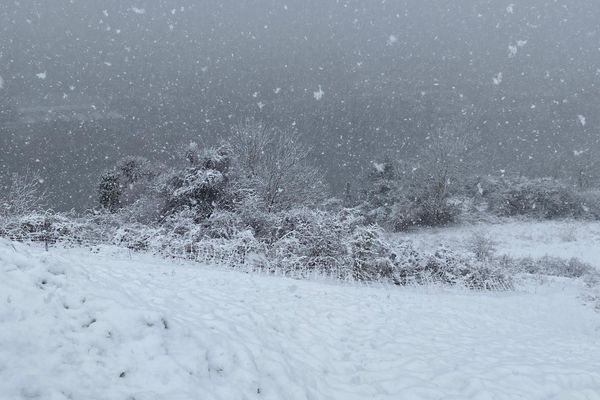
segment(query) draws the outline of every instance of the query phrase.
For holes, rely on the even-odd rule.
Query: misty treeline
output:
[[[103,244],[115,244],[135,250],[155,252],[166,256],[190,258],[203,262],[304,276],[313,273],[329,275],[344,279],[387,280],[397,284],[436,282],[488,289],[509,288],[512,284],[506,268],[524,268],[520,263],[490,257],[491,242],[475,237],[470,254],[441,249],[431,255],[420,252],[409,243],[394,239],[392,233],[427,226],[441,226],[469,221],[516,217],[541,219],[562,218],[583,218],[596,219],[600,217],[600,191],[580,189],[577,185],[551,178],[535,179],[516,176],[476,175],[472,153],[478,142],[465,125],[454,124],[432,131],[419,151],[410,159],[394,159],[384,156],[370,165],[365,174],[347,182],[342,196],[332,197],[321,172],[310,161],[311,150],[297,130],[270,127],[254,120],[248,120],[233,127],[230,137],[214,147],[193,143],[181,148],[179,164],[171,165],[136,156],[126,157],[99,176],[94,195],[98,201],[96,207],[81,215],[42,213],[44,203],[38,191],[39,180],[15,175],[0,204],[0,234],[14,239],[72,243],[94,247]]]
[[[142,221],[162,220],[171,215],[184,211],[194,213],[196,222],[207,219],[217,210],[233,211],[245,208],[268,213],[278,212],[300,206],[317,206],[327,194],[321,172],[308,163],[309,149],[301,142],[299,134],[292,130],[269,129],[258,123],[249,123],[236,127],[231,140],[214,147],[203,147],[193,142],[182,151],[186,166],[182,168],[156,165],[141,157],[126,157],[117,164],[115,168],[102,175],[99,186],[99,202],[102,207],[114,212],[122,209],[126,213],[131,213],[132,218]]]
[[[456,124],[437,129],[428,135],[422,148],[411,158],[395,159],[386,156],[365,168],[368,172],[346,182],[343,194],[335,198],[329,191],[322,172],[311,163],[311,150],[296,130],[268,127],[259,122],[249,120],[233,127],[231,137],[216,146],[201,146],[192,141],[181,153],[182,166],[176,167],[153,162],[143,157],[126,157],[100,177],[97,196],[101,209],[120,214],[129,221],[144,223],[160,223],[171,216],[185,212],[197,223],[210,220],[214,213],[224,212],[253,216],[283,213],[299,208],[319,209],[329,212],[344,209],[353,209],[365,224],[376,224],[390,231],[401,231],[420,226],[441,226],[487,212],[498,217],[523,215],[539,218],[595,218],[600,215],[594,200],[595,192],[578,183],[574,184],[551,178],[532,179],[521,176],[484,176],[474,174],[477,163],[472,154],[478,142],[465,125]],[[247,220],[243,227],[258,228]]]
[[[334,193],[339,196],[348,180],[369,170],[371,160],[381,160],[383,152],[393,159],[406,159],[420,151],[429,133],[452,122],[458,116],[468,120],[481,145],[472,148],[481,174],[521,174],[538,177],[549,176],[585,186],[596,184],[599,170],[596,155],[600,152],[598,86],[600,82],[597,17],[600,13],[600,2],[588,0],[533,0],[523,3],[482,0],[387,1],[337,0],[199,2],[195,0],[124,1],[108,0],[0,1],[0,140],[0,166],[15,172],[33,166],[40,169],[53,209],[84,209],[91,206],[89,196],[99,171],[129,153],[172,164],[172,143],[194,140],[200,134],[213,145],[228,133],[231,124],[251,114],[271,126],[296,127],[316,149],[311,157],[322,169]],[[49,110],[72,106],[82,101],[123,118],[88,121],[62,120]],[[29,124],[22,114],[46,121]],[[43,116],[26,114],[33,109],[43,110]]]

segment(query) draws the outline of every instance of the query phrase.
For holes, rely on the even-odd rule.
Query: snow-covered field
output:
[[[579,281],[554,279],[542,284],[530,283],[513,292],[496,293],[430,288],[370,287],[326,281],[303,281],[249,274],[193,264],[178,263],[140,254],[131,255],[111,248],[94,254],[82,249],[42,249],[0,241],[0,399],[121,399],[125,400],[232,399],[497,399],[600,399],[600,314],[582,304]],[[512,227],[499,228],[495,237],[502,243],[500,231],[512,232]]]
[[[468,243],[473,233],[484,233],[495,242],[497,255],[505,254],[516,257],[538,257],[548,256],[566,258],[576,257],[600,269],[600,222],[595,222],[567,221],[528,221],[518,222],[514,221],[495,224],[486,223],[437,229],[425,229],[415,232],[396,235],[402,238],[410,240],[419,248],[431,250],[443,245],[456,249],[464,248]]]

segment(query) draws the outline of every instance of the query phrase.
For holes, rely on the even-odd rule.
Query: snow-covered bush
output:
[[[389,280],[392,276],[394,267],[391,247],[384,237],[383,231],[376,225],[370,226],[358,226],[350,238],[349,243],[351,259],[352,275],[354,279],[359,280],[366,281]]]
[[[496,242],[485,232],[477,230],[473,232],[467,243],[467,247],[473,254],[477,260],[482,261],[486,261],[492,259],[496,250]]]
[[[442,128],[431,134],[417,157],[409,161],[395,161],[387,159],[379,163],[373,163],[373,169],[366,177],[363,192],[363,208],[368,221],[396,231],[403,231],[416,226],[442,226],[454,222],[459,212],[459,208],[449,200],[454,187],[458,186],[465,166],[464,160],[467,149],[467,135],[450,128]]]
[[[463,177],[461,186],[458,190],[459,194],[463,195],[469,198],[481,200],[489,197],[494,193],[498,193],[508,186],[506,184],[507,179],[503,177],[488,175],[468,175]]]
[[[146,159],[142,157],[128,156],[120,160],[114,168],[103,173],[100,177],[97,187],[98,201],[101,207],[111,212],[116,212],[122,208],[130,206],[135,203],[138,203],[138,210],[140,204],[144,199],[152,194],[154,180],[159,175],[158,168],[154,166]]]
[[[504,272],[497,263],[489,261],[480,261],[474,258],[459,254],[447,249],[440,249],[427,259],[424,269],[420,275],[426,279],[430,279],[436,282],[453,285],[460,284],[473,289],[495,290],[512,288],[513,283],[511,277]]]
[[[501,265],[491,260],[480,261],[473,257],[466,254],[461,254],[442,247],[432,254],[418,253],[409,243],[405,243],[395,249],[393,277],[394,282],[401,285],[432,283],[450,285],[461,285],[471,289],[484,290],[510,290],[513,286],[512,277],[502,269]]]
[[[44,192],[41,187],[43,182],[37,174],[28,172],[24,174],[12,174],[4,187],[0,187],[0,218],[4,218],[25,215],[29,213],[40,211],[45,206],[46,197]]]
[[[265,257],[265,250],[264,245],[255,238],[251,231],[247,230],[238,232],[229,239],[217,238],[204,238],[200,240],[191,239],[186,243],[184,248],[186,257],[202,263],[209,264],[223,265],[228,267],[239,268],[246,270],[259,270],[268,269],[269,264]],[[168,249],[174,254],[173,249]]]
[[[282,273],[297,277],[303,277],[315,273],[332,276],[337,278],[364,281],[385,281],[399,285],[436,283],[451,285],[458,284],[477,289],[491,289],[510,288],[511,280],[500,272],[492,260],[482,260],[444,250],[431,254],[419,252],[408,243],[395,243],[389,241],[383,229],[376,225],[364,225],[356,209],[339,209],[335,211],[302,208],[278,213],[266,213],[255,215],[263,221],[253,227],[246,216],[233,211],[220,210],[198,223],[194,209],[189,209],[170,215],[157,228],[149,228],[143,225],[127,225],[118,230],[113,242],[137,250],[144,250],[172,257],[190,258],[201,262]]]
[[[31,242],[43,242],[50,244],[59,242],[63,244],[78,245],[84,245],[106,241],[109,236],[104,234],[101,226],[87,218],[77,217],[70,215],[47,212],[43,213],[31,213],[26,215],[16,216],[5,220],[0,226],[0,237],[5,237],[13,240]]]
[[[424,226],[442,226],[454,222],[459,212],[459,208],[450,202],[448,197],[438,198],[434,193],[427,191],[427,187],[415,187],[413,183],[385,181],[377,183],[373,190],[367,192],[368,200],[364,201],[358,208],[362,210],[366,223],[376,224],[393,231],[405,231],[415,227]]]
[[[582,203],[582,207],[584,211],[586,216],[595,219],[600,219],[600,190],[587,190],[589,191],[580,192],[579,195]]]
[[[210,216],[216,207],[227,202],[226,191],[229,180],[228,174],[231,161],[230,149],[224,145],[217,149],[208,149],[194,156],[190,156],[191,166],[183,170],[172,172],[168,178],[162,180],[162,186],[158,190],[165,197],[164,215],[169,215],[187,209],[194,209],[198,221]]]
[[[414,162],[415,165],[404,171],[402,175],[408,179],[408,183],[403,185],[406,199],[404,203],[411,206],[396,211],[397,229],[403,229],[412,225],[431,226],[437,226],[446,225],[454,222],[458,213],[458,208],[449,201],[451,195],[454,189],[460,185],[460,181],[466,172],[469,150],[473,142],[467,128],[461,123],[441,127],[430,134]],[[403,211],[406,216],[402,218]]]
[[[581,191],[573,185],[561,180],[553,178],[535,178],[507,176],[466,176],[463,183],[455,195],[468,208],[461,210],[460,221],[492,220],[504,217],[527,217],[541,219],[574,218],[579,219],[583,218],[600,219],[600,192],[592,190]]]
[[[97,188],[98,194],[98,200],[101,207],[112,212],[116,212],[122,205],[122,189],[119,180],[119,174],[115,171],[107,171],[101,175]]]
[[[508,179],[503,182],[503,186],[495,192],[489,193],[488,198],[489,206],[491,211],[502,216],[529,216],[549,219],[571,217],[579,217],[585,215],[585,206],[583,200],[574,189],[556,180],[550,179],[534,179],[520,178],[518,179]]]
[[[571,278],[579,278],[597,273],[594,267],[576,258],[567,259],[547,256],[540,258],[513,258],[505,256],[501,260],[502,265],[507,269],[519,273],[525,273],[532,274],[553,276]]]
[[[134,184],[143,180],[152,179],[157,173],[154,166],[146,158],[137,156],[126,156],[119,161],[116,166],[116,170],[120,175],[123,185],[127,185]]]
[[[148,250],[155,250],[150,247],[153,239],[159,236],[160,232],[143,224],[134,223],[119,227],[115,230],[114,235],[111,239],[111,243],[133,250],[139,251]]]
[[[123,225],[114,231],[109,243],[125,247],[137,251],[145,251],[171,258],[189,259],[206,264],[220,265],[239,268],[263,269],[267,263],[264,259],[266,252],[264,245],[258,241],[250,230],[240,230],[234,225],[229,226],[230,231],[225,233],[223,220],[229,217],[225,214],[217,215],[219,227],[210,227],[205,223],[196,223],[196,214],[194,210],[188,210],[168,216],[161,225],[150,226],[137,223]]]
[[[168,257],[190,259],[206,264],[220,265],[248,270],[257,270],[282,273],[296,277],[304,277],[315,273],[342,279],[389,282],[399,285],[436,283],[452,285],[459,284],[478,289],[494,289],[510,287],[510,280],[499,273],[489,261],[484,262],[445,250],[439,251],[432,255],[417,251],[408,242],[393,243],[378,225],[364,225],[354,209],[342,209],[335,212],[304,208],[277,213],[264,213],[273,219],[267,222],[271,229],[256,231],[245,223],[243,217],[232,211],[220,210],[198,223],[195,209],[186,209],[168,216],[159,224],[150,225],[124,221],[119,213],[97,213],[83,217],[49,214],[33,214],[17,219],[0,229],[0,235],[18,240],[73,245],[88,245],[111,244],[137,251],[144,251]]]
[[[224,210],[216,210],[210,217],[198,222],[198,227],[202,232],[204,237],[218,239],[231,239],[241,230],[246,230],[249,228],[244,228],[243,224],[239,215],[235,212]]]
[[[235,160],[237,184],[240,189],[251,192],[264,210],[268,212],[275,212],[288,210],[294,207],[314,206],[326,197],[327,189],[321,172],[309,162],[310,148],[303,144],[301,137],[295,129],[286,129],[268,128],[261,123],[253,121],[246,121],[245,123],[235,126],[231,140]]]
[[[426,196],[413,198],[395,204],[390,215],[390,220],[395,231],[404,231],[417,226],[427,226],[432,227],[448,225],[455,221],[459,213],[459,208],[445,199],[444,201],[438,201],[431,197]]]
[[[231,144],[225,142],[215,148],[201,148],[193,142],[185,152],[185,158],[189,164],[186,168],[173,168],[160,174],[148,172],[152,170],[149,164],[138,157],[130,157],[123,160],[112,170],[103,175],[98,188],[101,205],[112,212],[121,211],[128,221],[149,222],[153,219],[158,220],[186,210],[193,210],[196,215],[195,222],[200,223],[208,218],[216,211],[239,212],[242,222],[247,222],[256,232],[265,230],[261,221],[266,213],[275,213],[303,206],[317,206],[325,197],[326,190],[320,172],[308,163],[309,149],[302,144],[298,133],[292,130],[268,129],[257,123],[246,123],[235,128]],[[142,182],[144,191],[134,190]],[[128,195],[133,189],[136,195]]]
[[[262,237],[269,245],[269,257],[278,268],[300,271],[318,271],[325,274],[339,275],[346,275],[343,269],[350,267],[349,251],[346,241],[353,229],[352,219],[342,214],[306,209],[298,209],[278,214],[271,237]]]
[[[167,203],[166,207],[168,212],[172,212],[185,207],[196,209],[201,218],[209,216],[224,190],[226,182],[226,178],[220,171],[191,168],[177,176],[169,182]]]

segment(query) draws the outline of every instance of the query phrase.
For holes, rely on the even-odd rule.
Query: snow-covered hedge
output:
[[[477,196],[478,192],[480,197],[486,201],[490,212],[497,215],[506,217],[523,216],[546,219],[591,217],[590,208],[585,203],[594,202],[593,195],[586,198],[573,187],[559,180],[547,178],[543,179],[515,178],[488,178],[480,178],[476,186],[477,192],[472,195]]]
[[[581,200],[585,215],[591,218],[596,219],[600,219],[600,190],[589,190],[578,193]]]
[[[594,276],[598,273],[595,268],[589,264],[582,261],[576,258],[565,259],[563,258],[546,256],[536,259],[528,257],[524,258],[513,258],[505,256],[501,258],[500,263],[508,270],[523,273],[561,277],[572,278],[578,278]]]
[[[0,237],[4,237],[13,240],[27,242],[44,242],[50,244],[59,242],[65,244],[74,244],[76,245],[105,242],[111,235],[111,229],[107,230],[103,224],[90,218],[79,218],[68,215],[47,212],[43,213],[34,213],[9,217],[0,218]]]
[[[404,285],[436,283],[450,285],[462,285],[475,289],[506,289],[512,287],[511,278],[503,274],[493,264],[446,250],[441,250],[433,254],[420,253],[408,242],[391,242],[383,229],[376,225],[364,225],[361,218],[352,210],[327,211],[311,209],[295,209],[287,212],[255,214],[252,222],[238,213],[219,211],[201,223],[196,222],[194,212],[184,212],[172,215],[159,224],[153,226],[137,223],[120,223],[118,215],[108,213],[80,218],[51,214],[22,217],[0,227],[0,235],[23,241],[41,241],[49,244],[86,245],[110,244],[128,248],[134,251],[144,251],[172,258],[186,258],[206,264],[220,265],[251,271],[257,270],[300,278],[315,275],[328,276],[339,279],[370,282],[381,281]],[[255,224],[257,220],[264,220],[264,224]]]
[[[460,285],[471,289],[486,290],[507,290],[513,288],[513,279],[499,263],[491,260],[479,260],[468,254],[462,254],[443,247],[432,254],[420,254],[410,246],[402,245],[396,259],[393,278],[395,282],[402,284],[421,284],[432,283],[450,285]]]

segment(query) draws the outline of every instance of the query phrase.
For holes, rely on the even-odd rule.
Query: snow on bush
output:
[[[496,250],[496,243],[486,232],[480,231],[476,231],[472,233],[472,234],[467,244],[467,248],[472,252],[477,260],[482,261],[491,260],[493,257]]]
[[[365,281],[389,279],[391,277],[393,268],[393,258],[391,248],[388,242],[384,240],[382,231],[377,225],[371,226],[360,226],[355,230],[350,238],[349,243],[351,257],[352,275],[355,279]]]
[[[491,211],[502,216],[520,216],[524,215],[539,218],[551,219],[583,216],[586,212],[583,200],[575,190],[562,182],[552,179],[534,179],[521,178],[517,179],[506,179],[499,188],[497,186],[494,191],[488,194],[489,207]]]
[[[275,225],[270,237],[264,238],[270,243],[269,256],[279,268],[294,270],[313,271],[345,275],[342,269],[349,267],[349,253],[345,240],[353,228],[343,216],[318,210],[299,209],[286,213],[279,213],[275,221]]]
[[[530,258],[512,258],[504,255],[499,261],[503,268],[510,273],[515,274],[530,274],[538,276],[546,276],[581,279],[585,284],[585,288],[582,294],[582,300],[600,311],[600,271],[595,268],[591,265],[573,257],[569,259],[547,256],[536,259]]]
[[[594,219],[600,219],[600,190],[590,190],[579,193],[582,203],[582,207],[586,215]]]
[[[576,258],[564,259],[564,258],[545,256],[537,259],[529,258],[513,258],[505,256],[500,260],[506,269],[520,273],[524,273],[542,275],[571,278],[580,278],[598,274],[594,267]]]
[[[32,212],[38,211],[42,209],[46,200],[45,194],[41,188],[42,180],[36,173],[28,172],[24,174],[12,174],[4,187],[0,187],[0,215],[0,219],[7,218],[13,216],[22,216]]]
[[[119,219],[119,214],[103,213],[79,219],[64,215],[33,215],[21,218],[3,226],[0,235],[23,241],[38,241],[71,245],[90,245],[111,244],[137,251],[143,251],[168,257],[194,260],[206,264],[219,265],[250,271],[260,271],[283,274],[298,278],[316,275],[346,280],[390,282],[397,285],[430,284],[462,285],[474,289],[504,289],[512,287],[510,278],[500,273],[493,262],[442,250],[432,254],[416,251],[409,242],[391,242],[382,228],[376,225],[364,225],[354,210],[327,211],[303,208],[275,214],[267,213],[254,215],[258,219],[265,219],[264,225],[257,230],[242,216],[234,212],[218,211],[199,223],[195,221],[197,214],[191,208],[169,216],[161,223],[152,226],[138,223],[126,223]]]
[[[77,245],[102,242],[107,240],[108,236],[104,234],[102,225],[88,218],[78,218],[65,214],[60,214],[48,212],[42,213],[33,213],[25,215],[18,215],[8,218],[3,219],[0,224],[0,237],[4,237],[18,241],[54,243],[73,244]]]
[[[432,254],[420,253],[410,245],[405,243],[397,248],[393,272],[393,280],[398,284],[406,285],[431,283],[449,285],[458,285],[472,289],[483,290],[508,290],[513,288],[513,278],[505,271],[500,264],[490,260],[479,260],[469,254],[462,254],[445,248],[441,248]]]

